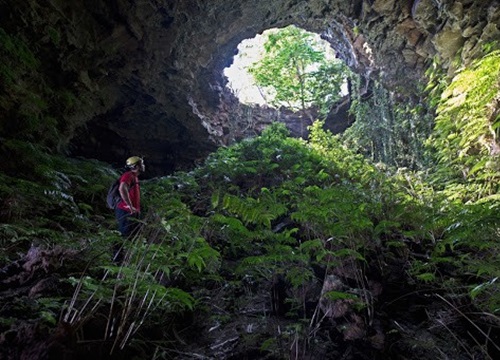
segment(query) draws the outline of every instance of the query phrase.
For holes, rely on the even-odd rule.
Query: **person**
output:
[[[141,157],[133,156],[126,159],[126,166],[128,170],[120,177],[119,184],[119,191],[121,199],[116,206],[115,213],[118,224],[118,229],[122,236],[123,237],[128,237],[132,235],[137,228],[138,223],[133,218],[139,218],[141,209],[140,206],[140,192],[139,175],[145,171],[145,166],[144,161]]]

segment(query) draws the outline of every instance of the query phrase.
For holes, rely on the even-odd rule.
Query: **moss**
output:
[[[48,33],[51,40],[53,44],[57,46],[60,44],[61,38],[59,31],[54,28],[49,26],[47,29],[47,33]]]
[[[433,132],[428,142],[429,148],[433,149],[440,164],[437,181],[442,181],[453,174],[457,180],[465,181],[471,185],[469,194],[461,194],[468,199],[475,199],[494,194],[498,191],[498,182],[500,175],[487,167],[489,160],[494,159],[495,150],[498,146],[498,129],[500,125],[498,113],[498,99],[500,95],[500,51],[495,51],[472,63],[470,67],[464,69],[457,74],[443,92],[437,110],[438,114]],[[458,193],[454,190],[450,189],[450,193]]]
[[[18,37],[7,34],[4,29],[0,28],[0,42],[2,45],[2,55],[4,55],[12,66],[20,67],[24,67],[29,70],[34,70],[40,66],[40,62],[29,48],[29,47],[23,40]]]

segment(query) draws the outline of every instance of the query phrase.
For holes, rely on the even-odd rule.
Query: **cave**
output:
[[[322,329],[317,358],[374,359],[430,358],[444,356],[457,359],[498,357],[498,222],[498,94],[484,102],[490,121],[472,149],[482,155],[459,164],[432,184],[449,197],[442,201],[401,167],[394,171],[407,183],[393,187],[381,180],[387,167],[377,164],[365,167],[363,154],[340,151],[339,160],[324,167],[323,154],[307,157],[297,138],[305,136],[302,116],[291,111],[244,105],[228,89],[224,70],[232,63],[239,43],[267,30],[292,25],[321,36],[352,71],[359,75],[371,95],[380,84],[402,104],[426,106],[422,93],[432,69],[449,82],[466,67],[500,46],[500,2],[473,0],[309,0],[241,1],[219,0],[1,0],[0,5],[0,204],[0,251],[0,294],[0,348],[10,359],[135,358],[228,359],[286,358],[261,347],[278,335],[291,341],[279,345],[296,360],[301,356],[289,344],[300,345],[288,327],[335,311]],[[116,271],[107,255],[117,238],[113,214],[105,206],[106,185],[132,154],[143,157],[148,165],[144,183],[152,210],[144,238],[165,241],[162,267],[175,263],[174,274],[188,275],[169,278],[159,271],[152,275],[149,266],[139,271],[159,291],[174,290],[184,306],[145,325],[146,341],[121,353],[107,339],[113,318],[113,293],[82,301],[80,315],[68,303],[77,298],[84,280],[96,288],[120,285],[121,276],[106,278],[108,271]],[[259,282],[252,276],[234,274],[238,264],[264,252],[266,239],[276,237],[285,244],[292,262],[311,260],[316,249],[340,252],[347,260],[337,267],[316,263],[282,269]],[[294,137],[280,148],[266,149],[268,158],[248,140],[266,131],[273,120],[283,123]],[[307,290],[312,297],[304,297],[299,320],[293,325],[288,315],[290,307],[291,275],[316,280]],[[226,167],[225,159],[200,166],[208,156],[227,149],[237,143],[251,165]],[[337,246],[333,227],[353,213],[353,248]],[[342,133],[350,124],[348,108],[340,105],[331,110],[344,121],[326,126],[334,133]],[[485,186],[464,190],[464,179],[486,175]],[[193,287],[204,302],[199,314],[194,312]],[[172,349],[153,348],[157,339],[174,344]],[[200,274],[207,261],[215,273]],[[300,257],[304,242],[312,252]],[[315,339],[306,332],[302,346]],[[355,294],[370,300],[352,303]],[[447,281],[431,282],[444,273]],[[144,246],[142,237],[130,248]],[[445,157],[454,161],[453,147]],[[324,260],[333,255],[325,251]]]
[[[223,70],[231,63],[237,46],[242,40],[253,37],[267,29],[293,24],[308,31],[320,34],[348,66],[367,80],[376,79],[395,92],[402,101],[411,97],[424,80],[424,71],[432,58],[439,57],[442,68],[452,73],[457,66],[453,61],[458,57],[465,64],[481,54],[482,46],[499,37],[498,21],[499,9],[496,1],[486,6],[482,1],[384,0],[358,0],[350,2],[289,0],[240,2],[228,1],[78,1],[69,3],[53,0],[42,4],[35,1],[18,2],[7,0],[0,5],[0,16],[3,32],[26,44],[38,61],[34,66],[19,69],[17,75],[25,86],[32,86],[49,105],[38,110],[38,114],[50,115],[60,133],[57,144],[49,143],[47,147],[70,155],[98,159],[118,167],[129,154],[139,154],[148,159],[149,176],[165,175],[179,169],[188,168],[219,146],[227,145],[259,132],[268,121],[259,108],[252,109],[253,125],[249,128],[243,115],[249,113],[227,89]],[[13,123],[27,95],[3,85],[2,123]],[[2,138],[18,138],[20,133],[50,131],[54,124],[46,123],[33,130],[19,126],[4,126]],[[4,48],[5,67],[15,60],[9,50]],[[61,104],[69,96],[71,100]]]

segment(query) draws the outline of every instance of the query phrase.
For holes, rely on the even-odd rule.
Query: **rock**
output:
[[[387,87],[400,89],[410,95],[415,92],[423,78],[426,62],[434,56],[440,57],[444,68],[448,68],[458,54],[466,64],[482,53],[482,46],[500,37],[498,23],[500,8],[496,2],[486,5],[481,1],[423,0],[405,1],[383,0],[360,0],[349,2],[331,2],[320,0],[301,2],[290,0],[235,2],[226,0],[202,1],[77,1],[67,2],[52,0],[42,7],[36,0],[4,0],[0,6],[1,27],[7,36],[26,45],[36,61],[32,63],[26,55],[5,51],[0,54],[5,73],[15,73],[22,84],[18,87],[2,82],[0,100],[0,121],[19,125],[2,129],[2,138],[18,138],[19,132],[39,131],[24,126],[22,115],[16,112],[32,93],[48,104],[38,110],[38,117],[56,119],[59,137],[48,142],[57,151],[66,150],[72,156],[80,155],[105,161],[118,167],[131,154],[145,155],[148,160],[148,176],[162,175],[191,166],[217,147],[258,133],[277,115],[275,110],[243,107],[226,93],[223,69],[230,64],[238,43],[270,28],[292,24],[322,35],[353,70],[368,78],[379,76]],[[279,115],[297,136],[303,136],[303,128],[310,122],[309,118],[280,111]],[[36,132],[26,137],[45,141]]]

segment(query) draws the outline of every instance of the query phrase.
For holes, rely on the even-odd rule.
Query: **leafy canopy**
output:
[[[304,110],[312,106],[317,106],[322,114],[325,115],[332,103],[340,98],[341,86],[344,81],[347,69],[341,60],[328,59],[320,43],[313,34],[292,26],[288,26],[269,35],[264,44],[264,55],[261,60],[255,63],[248,68],[249,73],[254,77],[256,84],[264,89],[264,93],[271,94],[269,101],[274,107],[285,106],[293,110]]]

